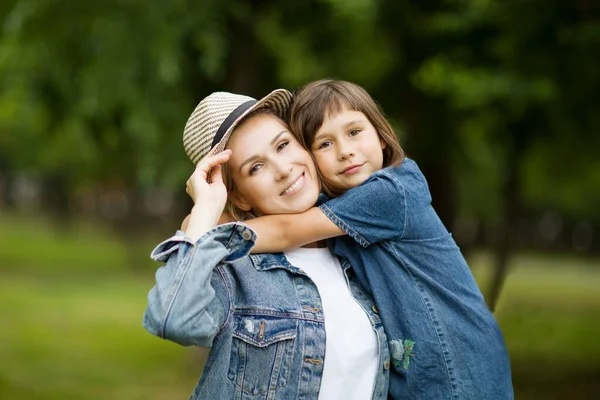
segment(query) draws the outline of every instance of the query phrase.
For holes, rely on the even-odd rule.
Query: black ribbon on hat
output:
[[[234,122],[246,111],[255,104],[258,102],[255,100],[250,100],[244,103],[243,103],[230,113],[229,115],[220,126],[217,131],[211,145],[211,149],[215,147],[218,144]]]

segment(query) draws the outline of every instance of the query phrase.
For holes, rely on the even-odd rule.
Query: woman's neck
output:
[[[307,244],[301,247],[308,248],[322,248],[327,247],[325,239],[320,241],[314,242]]]

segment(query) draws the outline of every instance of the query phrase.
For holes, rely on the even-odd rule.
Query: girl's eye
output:
[[[285,141],[283,142],[277,146],[277,152],[278,152],[284,149],[289,143],[289,141]]]
[[[328,147],[332,144],[331,143],[330,141],[326,141],[318,145],[317,149],[323,149]]]
[[[349,132],[350,137],[351,136],[355,136],[359,134],[360,132],[360,130],[358,129],[354,129]]]
[[[260,170],[262,166],[262,164],[254,164],[249,170],[249,175],[253,175],[254,174]]]

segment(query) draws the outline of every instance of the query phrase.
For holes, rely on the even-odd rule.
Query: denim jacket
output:
[[[194,345],[212,348],[208,359],[191,399],[317,399],[322,377],[326,337],[320,297],[315,285],[301,270],[290,264],[282,254],[270,254],[248,255],[255,242],[256,235],[248,226],[241,223],[229,223],[214,228],[202,236],[195,244],[181,232],[157,246],[150,256],[157,261],[167,262],[156,271],[156,285],[150,290],[143,325],[151,334],[185,345]],[[390,362],[387,341],[375,306],[350,277],[348,261],[341,261],[352,294],[368,315],[379,342],[379,367],[373,391],[373,399],[387,399],[388,383]]]
[[[488,308],[465,260],[451,235],[446,229],[431,205],[431,197],[426,180],[414,161],[407,159],[399,166],[378,170],[361,185],[348,191],[341,196],[320,205],[321,210],[348,235],[334,239],[330,244],[334,253],[347,259],[352,263],[357,279],[374,298],[389,340],[393,368],[390,372],[390,396],[395,399],[416,399],[420,400],[463,399],[482,400],[513,399],[513,392],[509,359],[503,336],[494,317]]]

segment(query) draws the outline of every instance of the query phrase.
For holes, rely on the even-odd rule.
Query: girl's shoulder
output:
[[[426,194],[428,196],[429,192],[427,180],[415,161],[407,157],[406,157],[400,165],[387,167],[380,170],[371,176],[374,177],[378,175],[381,177],[385,177],[399,186],[400,186],[407,195],[411,193],[421,195]]]
[[[405,157],[401,163],[397,166],[392,166],[384,168],[380,171],[385,171],[392,174],[399,176],[408,175],[422,175],[422,173],[416,162],[412,159]]]
[[[405,184],[414,179],[421,181],[426,179],[415,161],[407,157],[406,157],[399,166],[391,166],[380,169],[371,175],[370,179],[374,179],[378,177],[387,177],[396,180],[401,184]]]

